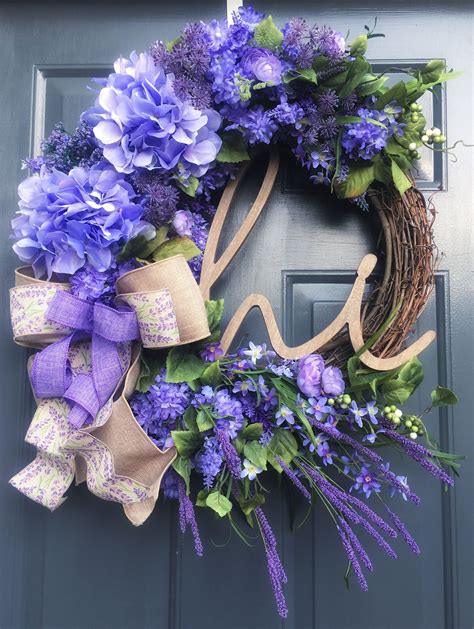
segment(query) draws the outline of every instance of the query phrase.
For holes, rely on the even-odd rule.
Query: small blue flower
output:
[[[250,378],[244,381],[239,381],[235,382],[232,392],[235,393],[241,393],[245,397],[250,392],[256,392],[255,382]]]
[[[295,421],[295,418],[293,413],[286,405],[282,405],[279,410],[275,415],[276,422],[277,426],[281,426],[285,422],[290,425],[294,425]]]
[[[327,397],[320,397],[318,398],[309,398],[309,407],[307,412],[314,415],[316,420],[322,421],[324,415],[333,413],[333,407],[326,405],[327,401]]]
[[[354,399],[350,404],[349,411],[353,418],[359,427],[363,427],[363,423],[362,419],[368,412],[367,408],[359,408]]]

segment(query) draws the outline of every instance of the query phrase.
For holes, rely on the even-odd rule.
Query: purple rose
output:
[[[325,368],[322,375],[322,388],[325,394],[336,396],[344,394],[345,384],[342,375],[341,370],[335,367],[328,366],[330,367]]]
[[[325,368],[324,361],[321,355],[313,354],[303,358],[299,361],[298,368],[297,383],[301,392],[308,396],[319,396],[321,392],[321,381],[323,372]]]
[[[246,49],[241,61],[243,70],[248,73],[254,75],[257,80],[264,82],[270,82],[276,85],[281,84],[281,76],[282,68],[280,60],[268,50],[257,48]]]

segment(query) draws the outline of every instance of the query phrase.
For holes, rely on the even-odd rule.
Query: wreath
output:
[[[159,495],[178,500],[180,530],[191,529],[197,554],[204,554],[194,507],[212,509],[247,544],[254,539],[252,530],[261,534],[279,615],[288,615],[282,586],[286,580],[275,537],[265,515],[266,475],[278,474],[311,505],[320,500],[334,521],[351,569],[363,591],[373,565],[358,535],[363,530],[391,557],[397,556],[388,541],[400,536],[415,554],[420,549],[388,502],[394,495],[417,504],[420,500],[401,471],[392,471],[378,448],[387,445],[411,458],[448,486],[459,457],[442,452],[430,436],[424,418],[432,407],[457,403],[455,394],[440,385],[432,393],[428,411],[415,415],[401,408],[423,380],[423,367],[416,355],[434,338],[430,332],[404,350],[404,344],[432,290],[436,257],[430,213],[412,178],[421,147],[441,151],[446,140],[439,128],[428,128],[419,100],[425,92],[456,75],[435,59],[408,79],[388,86],[386,74],[375,73],[365,55],[369,39],[381,36],[368,28],[349,45],[341,33],[294,18],[280,30],[271,18],[249,7],[239,8],[229,24],[225,20],[187,25],[173,42],[155,42],[148,51],[117,60],[109,77],[98,79],[97,99],[71,134],[59,123],[42,143],[42,155],[24,161],[32,174],[19,185],[19,213],[12,223],[15,252],[27,266],[17,269],[11,296],[12,332],[17,343],[42,350],[29,358],[29,373],[37,408],[25,440],[37,447],[37,458],[9,481],[27,496],[52,510],[58,507],[74,478],[100,497],[121,503],[130,522],[138,526],[151,515]],[[209,298],[212,285],[228,266],[261,212],[277,175],[279,148],[288,149],[312,182],[368,212],[381,226],[385,267],[382,281],[362,305],[364,283],[375,263],[374,255],[363,259],[347,305],[324,333],[297,348],[288,348],[280,337],[270,304],[262,295],[250,295],[232,318],[221,339],[222,300]],[[265,147],[271,156],[261,190],[228,249],[215,261],[218,237],[245,169]],[[234,336],[247,310],[258,305],[266,321],[272,346],[257,342],[235,348]]]

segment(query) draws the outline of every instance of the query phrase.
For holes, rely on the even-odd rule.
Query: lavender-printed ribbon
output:
[[[118,356],[117,343],[139,339],[139,330],[136,313],[131,310],[116,310],[100,303],[91,304],[65,291],[57,291],[50,303],[46,315],[49,320],[73,330],[71,334],[47,347],[37,354],[34,359],[31,375],[32,387],[36,398],[63,398],[69,402],[71,409],[68,419],[74,427],[81,428],[84,424],[91,423],[99,411],[111,396],[124,375],[124,371]],[[91,336],[91,350],[92,370],[91,374],[79,374],[72,378],[68,357],[71,344],[88,336]]]

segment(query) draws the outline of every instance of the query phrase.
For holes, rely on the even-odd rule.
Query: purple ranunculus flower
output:
[[[178,210],[175,215],[172,224],[176,232],[180,236],[186,236],[191,237],[192,234],[191,229],[193,227],[194,223],[193,217],[191,212],[184,210]]]
[[[52,273],[71,275],[87,264],[102,273],[113,265],[117,253],[123,244],[139,233],[155,232],[151,225],[141,220],[144,208],[133,202],[135,194],[131,185],[111,167],[98,165],[88,169],[76,166],[68,174],[55,170],[48,173],[44,167],[39,174],[28,178],[19,185],[19,215],[12,222],[15,241],[14,250],[21,260],[33,266],[36,277],[51,277]]]
[[[338,396],[344,393],[345,385],[342,375],[341,370],[335,367],[330,366],[325,368],[322,374],[322,379],[321,379],[323,391],[328,395]]]
[[[104,156],[119,172],[132,173],[138,168],[172,170],[177,168],[192,175],[199,176],[205,173],[220,149],[222,142],[216,132],[221,124],[221,116],[214,110],[199,110],[177,96],[173,87],[174,75],[165,73],[162,68],[155,66],[152,56],[146,53],[139,54],[132,52],[130,60],[119,58],[114,65],[115,72],[99,83],[103,85],[94,108],[84,114],[94,125],[94,134],[103,150]]]
[[[242,68],[246,73],[254,75],[257,80],[264,82],[270,82],[276,85],[281,84],[281,78],[282,68],[280,60],[267,49],[257,48],[250,48],[245,50],[241,60]]]
[[[299,362],[298,368],[297,383],[299,388],[302,393],[308,396],[319,396],[321,392],[321,385],[322,375],[325,367],[323,358],[317,354],[312,354],[303,358]]]

